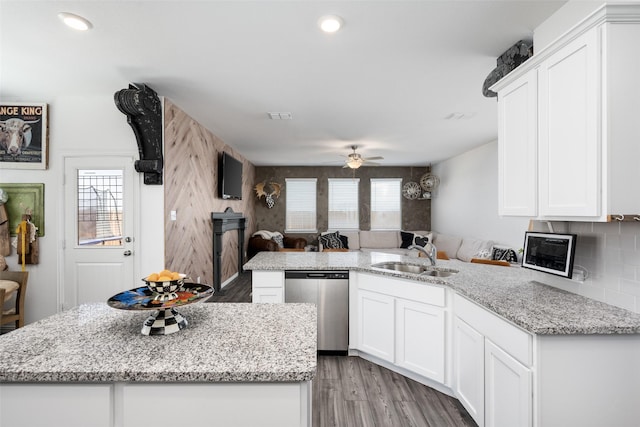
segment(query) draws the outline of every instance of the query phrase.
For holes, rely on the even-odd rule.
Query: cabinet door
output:
[[[252,291],[252,303],[284,303],[283,290],[282,288],[268,288],[254,288]]]
[[[484,336],[455,316],[454,321],[453,367],[454,381],[454,391],[461,403],[480,427],[484,427],[484,359],[485,355],[484,344]]]
[[[600,57],[598,28],[594,28],[577,38],[541,63],[538,73],[539,79],[539,127],[540,165],[539,214],[544,217],[587,217],[600,215],[601,199],[601,122],[599,113],[600,97]]]
[[[531,371],[490,341],[486,339],[485,344],[485,393],[486,427],[510,427],[515,426],[526,427],[532,425],[532,396]]]
[[[402,299],[396,299],[396,324],[396,348],[395,357],[397,365],[444,384],[445,361],[444,312],[442,308]]]
[[[499,215],[518,216],[537,216],[537,166],[537,70],[533,69],[519,79],[503,89],[498,94],[498,133],[499,141],[498,145],[499,159]]]
[[[390,362],[394,362],[394,298],[390,296],[362,290],[358,290],[359,314],[359,350],[380,358]]]

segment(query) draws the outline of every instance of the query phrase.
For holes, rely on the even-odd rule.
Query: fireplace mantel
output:
[[[238,273],[242,273],[244,246],[244,233],[246,220],[241,213],[236,213],[229,207],[223,212],[212,212],[213,230],[213,265],[214,281],[213,285],[215,293],[222,294],[221,287],[222,278],[221,277],[222,253],[222,236],[226,231],[238,229]]]

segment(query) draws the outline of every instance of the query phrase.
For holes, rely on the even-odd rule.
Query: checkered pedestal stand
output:
[[[168,309],[163,309],[155,311],[145,320],[141,333],[144,335],[167,335],[178,331],[186,327],[188,324],[187,320],[173,308]]]

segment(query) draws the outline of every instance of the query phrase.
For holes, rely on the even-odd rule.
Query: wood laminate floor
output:
[[[394,372],[358,357],[319,355],[316,377],[313,382],[313,427],[474,427],[478,427],[459,402],[455,399]],[[207,302],[217,303],[232,302],[251,302],[251,272],[241,274],[224,288],[224,295],[213,295]]]
[[[478,427],[458,400],[359,357],[319,355],[316,378],[313,383],[313,427],[345,426],[352,427]]]
[[[206,302],[214,303],[217,302],[252,302],[251,295],[251,272],[244,272],[237,275],[239,276],[223,288],[224,293],[212,295]]]

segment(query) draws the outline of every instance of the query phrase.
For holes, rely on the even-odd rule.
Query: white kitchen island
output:
[[[171,335],[146,337],[139,332],[148,313],[116,310],[104,304],[83,305],[11,332],[0,337],[0,427],[37,426],[132,427],[146,425],[225,426],[311,426],[311,382],[316,372],[316,307],[311,304],[263,305],[229,304],[199,304],[181,308],[181,313],[190,321],[187,328]]]

